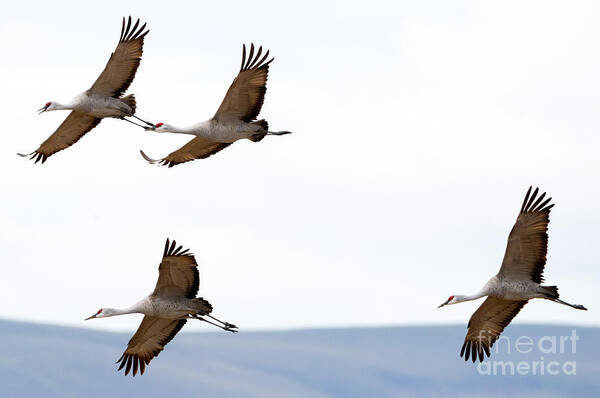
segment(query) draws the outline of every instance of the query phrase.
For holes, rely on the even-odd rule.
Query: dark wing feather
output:
[[[246,46],[243,46],[243,51],[242,62],[239,74],[234,80],[227,92],[223,101],[213,118],[217,120],[241,120],[245,122],[250,122],[256,119],[263,105],[267,82],[269,65],[274,59],[267,60],[269,54],[268,50],[261,59],[262,47],[259,47],[258,52],[254,56],[254,45],[251,43],[250,53],[246,59]]]
[[[197,268],[197,264],[193,254],[189,253],[189,249],[183,250],[182,246],[176,246],[176,242],[169,243],[169,239],[167,239],[162,261],[159,267],[159,277],[154,291],[151,295],[162,296],[179,296],[186,297],[190,299],[195,298],[199,288],[199,274]]]
[[[145,160],[146,160],[152,164],[168,165],[168,167],[172,167],[176,165],[197,159],[204,159],[214,154],[231,145],[231,143],[222,143],[210,141],[200,137],[196,137],[177,150],[173,152],[166,157],[161,159],[151,159],[142,151],[140,151]]]
[[[509,301],[489,296],[471,317],[468,324],[468,331],[463,345],[460,352],[460,356],[465,358],[465,362],[471,357],[474,363],[478,357],[483,362],[484,354],[490,357],[490,350],[496,340],[497,340],[504,329],[525,305],[528,301]]]
[[[35,159],[35,163],[41,160],[41,164],[45,162],[49,156],[72,145],[76,142],[88,132],[98,125],[102,119],[94,117],[78,111],[72,111],[54,133],[44,141],[36,151],[26,155],[18,154],[23,157],[30,156],[30,159]]]
[[[538,197],[538,187],[531,195],[531,186],[526,195],[516,222],[511,231],[502,265],[498,275],[508,279],[529,279],[537,283],[543,283],[543,273],[546,261],[548,238],[549,213],[554,204],[550,204],[551,198],[544,200],[546,193]]]
[[[127,348],[122,355],[117,361],[120,365],[118,370],[125,368],[125,375],[128,375],[133,365],[133,371],[132,375],[135,376],[138,370],[143,374],[145,370],[145,366],[149,364],[152,359],[157,356],[182,328],[186,324],[186,320],[174,320],[148,316],[145,316],[133,337],[129,341]]]
[[[92,86],[89,91],[95,93],[118,98],[128,89],[134,78],[140,63],[143,51],[144,37],[148,34],[148,30],[144,31],[146,26],[145,22],[138,30],[139,18],[132,28],[131,23],[131,17],[129,17],[126,25],[124,17],[119,42],[115,50],[111,55],[103,71]]]

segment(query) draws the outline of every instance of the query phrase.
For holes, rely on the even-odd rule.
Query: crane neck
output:
[[[53,101],[53,106],[51,110],[75,110],[78,104],[76,101],[71,101],[70,103],[62,104],[55,101]]]
[[[456,303],[470,301],[476,300],[480,298],[488,295],[488,291],[482,290],[472,295],[459,295],[455,296]]]
[[[186,134],[194,134],[193,128],[191,127],[179,127],[168,124],[162,124],[164,125],[156,129],[156,132],[161,133],[167,133]]]
[[[180,127],[169,125],[168,127],[168,131],[174,133],[187,134],[198,135],[202,135],[210,131],[208,122],[204,121],[190,126],[184,127]]]
[[[170,125],[168,128],[168,132],[172,133],[183,134],[191,134],[191,133],[188,128],[183,127],[179,127]]]
[[[127,308],[122,309],[112,308],[104,308],[103,311],[105,312],[104,317],[107,317],[121,315],[137,313],[142,313],[141,308],[140,309],[138,304],[137,304]]]

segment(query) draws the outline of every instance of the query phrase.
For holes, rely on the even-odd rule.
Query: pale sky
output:
[[[600,198],[599,175],[600,7],[597,2],[382,2],[340,3],[310,2],[137,2],[105,1],[91,12],[87,3],[68,1],[39,2],[3,2],[0,11],[3,143],[0,148],[3,185],[0,239],[3,276],[0,280],[0,317],[111,330],[134,330],[141,316],[133,315],[83,322],[100,307],[127,307],[153,290],[166,236],[195,252],[201,275],[200,295],[212,302],[215,316],[246,329],[464,323],[483,300],[436,309],[450,294],[472,294],[499,270],[508,236],[528,185],[538,185],[555,199],[551,217],[546,283],[559,286],[562,299],[589,307],[586,313],[538,299],[525,306],[516,321],[600,325],[596,292],[600,281],[597,244]],[[242,140],[213,157],[168,169],[149,165],[138,154],[140,148],[153,157],[164,156],[190,139],[184,136],[151,134],[119,120],[106,120],[74,146],[49,158],[42,167],[15,155],[34,150],[66,118],[67,112],[34,113],[47,101],[65,102],[94,83],[119,38],[122,15],[142,18],[149,26],[142,63],[128,92],[137,95],[139,117],[184,126],[212,117],[239,67],[242,43],[260,43],[274,54],[262,115],[274,130],[293,130],[292,136],[268,137],[258,144]],[[199,322],[186,330],[210,330]]]

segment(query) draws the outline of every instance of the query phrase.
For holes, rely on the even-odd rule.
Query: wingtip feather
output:
[[[529,199],[531,193],[532,187],[531,185],[528,189],[526,194],[520,211],[521,213],[525,211],[526,205]]]
[[[141,154],[143,158],[151,164],[155,164],[161,161],[163,159],[153,159],[146,155],[144,151],[142,150],[140,150],[140,154]]]
[[[240,68],[240,70],[241,72],[244,68],[244,66],[246,58],[246,47],[244,42],[243,47],[242,60]]]
[[[163,253],[163,257],[166,256],[168,251],[169,245],[170,242],[168,237],[167,237]]]

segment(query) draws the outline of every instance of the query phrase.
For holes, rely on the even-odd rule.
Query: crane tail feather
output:
[[[541,289],[543,289],[543,293],[546,294],[549,298],[554,299],[559,298],[558,287],[556,286],[540,286]]]

